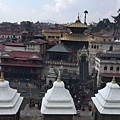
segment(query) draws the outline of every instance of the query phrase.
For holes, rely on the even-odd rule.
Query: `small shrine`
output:
[[[60,74],[59,74],[57,79],[54,83],[52,88],[48,90],[44,97],[43,97],[42,101],[41,112],[44,116],[44,120],[71,120],[73,119],[73,115],[76,114],[76,111],[74,103],[72,98],[68,90],[66,89],[65,88],[64,82],[60,80]]]
[[[15,89],[10,88],[9,83],[8,81],[4,80],[3,72],[2,74],[1,72],[0,83],[0,120],[20,120],[20,107],[22,103],[23,99],[23,97],[20,97],[20,93],[17,93],[17,90]]]
[[[57,76],[53,67],[50,67],[50,68],[46,76],[46,84],[49,84],[50,81],[52,81],[52,83],[56,80]]]
[[[119,120],[120,118],[120,95],[119,97],[120,91],[120,87],[116,82],[115,78],[113,77],[112,81],[107,83],[106,85],[107,86],[102,89],[97,91],[99,92],[96,95],[95,93],[95,97],[92,97],[92,100],[95,106],[95,109],[93,113],[94,119],[95,120]]]

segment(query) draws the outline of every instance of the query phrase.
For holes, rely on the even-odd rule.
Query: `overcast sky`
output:
[[[34,22],[39,21],[47,20],[51,20],[55,21],[59,23],[65,23],[74,22],[76,19],[79,13],[81,21],[83,22],[84,20],[84,11],[87,10],[89,12],[87,16],[87,23],[91,23],[92,21],[97,22],[100,20],[98,19],[108,18],[112,21],[111,15],[117,15],[117,12],[120,7],[120,0],[0,0],[0,22],[6,21],[11,22],[15,22],[26,21],[26,20]]]

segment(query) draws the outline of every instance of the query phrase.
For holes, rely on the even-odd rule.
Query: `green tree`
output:
[[[113,35],[116,36],[120,28],[120,9],[117,11],[118,15],[116,16],[112,16],[112,17],[114,20],[114,30]]]

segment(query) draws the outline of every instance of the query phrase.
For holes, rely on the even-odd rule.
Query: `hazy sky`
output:
[[[76,20],[78,13],[80,14],[80,18],[83,23],[84,14],[84,10],[88,10],[87,21],[89,23],[93,21],[98,23],[99,19],[108,18],[111,20],[112,20],[111,15],[117,15],[117,11],[120,7],[120,0],[0,0],[0,22],[6,21],[11,22],[19,22],[25,20],[25,21],[28,20],[33,22],[45,20],[52,20],[56,21],[60,23],[74,22]]]

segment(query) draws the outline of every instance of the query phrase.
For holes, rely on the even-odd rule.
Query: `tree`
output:
[[[86,24],[87,26],[86,19],[86,14],[88,14],[88,11],[86,10],[84,11],[85,15],[84,20],[84,24]]]
[[[116,16],[112,16],[112,17],[114,20],[114,29],[113,36],[116,36],[118,33],[119,28],[120,30],[120,9],[117,11],[118,15]]]

